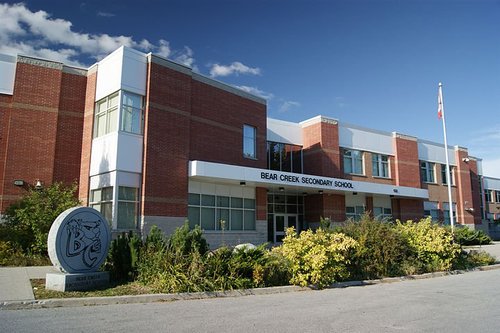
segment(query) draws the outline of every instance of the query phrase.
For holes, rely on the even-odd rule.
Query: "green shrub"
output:
[[[328,232],[320,228],[315,232],[310,230],[304,231],[298,236],[293,228],[289,228],[281,246],[273,250],[285,257],[290,263],[290,269],[292,276],[290,280],[291,283],[303,286],[311,284],[318,288],[322,288],[329,285],[334,282],[345,279],[349,276],[349,272],[347,268],[352,252],[358,245],[355,240],[341,233]]]
[[[473,230],[466,227],[457,227],[454,231],[454,238],[455,242],[461,245],[484,245],[489,244],[493,241],[488,235],[481,230]]]
[[[430,218],[423,219],[418,222],[408,221],[404,223],[397,221],[396,229],[406,238],[414,261],[411,265],[416,273],[451,270],[453,262],[460,253],[460,245],[453,243],[453,236],[450,231],[445,228],[433,223]]]
[[[0,266],[43,266],[52,265],[48,257],[43,255],[37,254],[26,253],[18,247],[14,246],[9,241],[0,241]]]
[[[182,227],[176,229],[169,239],[168,245],[170,250],[181,253],[185,255],[195,251],[202,255],[208,252],[209,247],[206,241],[203,237],[202,231],[198,224],[195,228],[190,230],[187,220]]]
[[[30,254],[47,256],[47,241],[48,233],[52,224],[59,214],[69,208],[77,206],[80,204],[75,195],[77,187],[76,183],[69,187],[66,186],[61,183],[55,183],[43,189],[30,189],[20,201],[12,205],[6,209],[5,215],[6,223],[1,227],[0,240],[10,241],[26,255]]]
[[[496,260],[493,256],[484,251],[480,251],[472,250],[468,251],[462,250],[460,254],[453,263],[453,269],[470,269],[475,267],[484,266],[495,264]]]
[[[104,266],[104,270],[109,271],[111,276],[111,279],[115,281],[126,281],[133,280],[137,273],[138,263],[142,246],[142,242],[139,236],[132,232],[120,234],[118,237],[111,242],[106,262]]]
[[[254,287],[266,287],[288,285],[291,279],[291,262],[281,254],[275,251],[266,251],[263,258],[263,262],[256,265],[253,272],[253,279]]]
[[[359,245],[355,251],[349,269],[353,278],[358,279],[369,279],[380,278],[390,276],[398,276],[407,274],[408,268],[412,264],[408,261],[410,255],[407,240],[394,226],[394,224],[373,219],[369,215],[364,214],[359,222],[349,221],[345,226],[335,229],[338,231],[344,233],[357,241]]]

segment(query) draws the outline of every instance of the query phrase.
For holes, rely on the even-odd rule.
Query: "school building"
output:
[[[450,221],[444,145],[396,132],[387,132],[344,123],[340,120],[319,116],[296,123],[268,118],[264,99],[195,72],[190,68],[153,54],[145,54],[126,47],[122,47],[88,69],[77,68],[53,61],[25,56],[0,55],[0,212],[24,195],[27,188],[45,186],[56,181],[79,182],[79,198],[84,205],[96,208],[107,218],[114,232],[136,230],[146,234],[155,224],[168,234],[188,220],[191,225],[200,225],[213,248],[219,244],[280,242],[287,227],[292,226],[299,230],[319,226],[320,216],[338,223],[368,212],[379,218],[417,219],[428,216],[446,223]],[[470,156],[465,147],[449,146],[453,207],[457,224],[500,234],[494,222],[500,220],[500,180],[482,174],[481,158]]]

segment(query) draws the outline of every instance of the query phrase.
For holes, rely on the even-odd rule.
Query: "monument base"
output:
[[[46,289],[60,291],[82,291],[103,288],[107,287],[109,284],[109,272],[91,272],[87,273],[46,273]]]

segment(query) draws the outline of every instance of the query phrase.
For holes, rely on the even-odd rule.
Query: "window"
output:
[[[421,178],[422,182],[434,183],[435,182],[434,171],[434,163],[430,162],[422,161],[420,166],[421,170]]]
[[[363,214],[364,214],[365,210],[363,206],[354,206],[356,207],[347,206],[346,209],[346,215],[347,219],[359,220]]]
[[[112,221],[112,215],[113,193],[113,187],[105,187],[99,189],[91,190],[90,201],[90,207],[94,208],[100,212],[108,222],[111,227]]]
[[[442,184],[447,185],[447,179],[446,175],[447,173],[447,169],[445,164],[441,164],[441,176]],[[451,185],[454,185],[454,170],[452,166],[450,166],[451,180]]]
[[[497,203],[500,203],[500,190],[495,190],[495,200],[496,198],[495,202]]]
[[[268,169],[272,170],[290,172],[298,173],[302,173],[302,147],[297,145],[293,145],[269,141],[267,144]]]
[[[380,177],[389,178],[389,159],[387,155],[376,154],[372,154],[372,172],[373,176]]]
[[[122,94],[121,119],[121,130],[127,132],[138,134],[142,134],[143,128],[143,109],[142,96],[123,91]]]
[[[391,208],[379,207],[374,207],[373,210],[373,215],[375,218],[376,219],[381,220],[388,219],[392,218],[392,210]]]
[[[451,223],[451,221],[449,211],[448,209],[444,210],[443,209],[444,223],[446,225],[450,225]],[[455,223],[457,222],[456,217],[456,210],[454,206],[453,215]]]
[[[363,165],[363,154],[361,151],[353,150],[344,150],[343,158],[344,166],[344,173],[351,174],[357,174],[362,175],[364,174]]]
[[[244,157],[249,158],[255,159],[256,157],[256,128],[252,126],[247,125],[243,125],[243,153]]]
[[[485,198],[485,202],[489,203],[492,202],[493,197],[492,194],[492,190],[485,189],[484,192]]]
[[[137,229],[137,222],[138,192],[138,188],[118,186],[118,208],[117,225],[117,229]]]
[[[439,210],[437,209],[431,209],[427,210],[424,210],[424,216],[430,216],[434,222],[439,220]]]
[[[102,99],[96,103],[95,111],[94,132],[94,137],[98,137],[109,133],[117,130],[118,114],[118,107],[119,101],[118,92],[107,97]]]
[[[204,230],[226,230],[239,231],[243,230],[248,231],[255,230],[255,199],[210,195],[193,193],[189,193],[188,198],[188,218],[191,229],[198,225]]]

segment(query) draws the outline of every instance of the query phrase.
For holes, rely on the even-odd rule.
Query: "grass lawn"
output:
[[[45,279],[32,279],[31,282],[35,299],[68,298],[91,297],[119,296],[126,295],[132,295],[149,294],[153,293],[148,287],[141,285],[136,282],[132,282],[119,284],[110,284],[109,288],[89,291],[72,291],[64,292],[49,290],[45,289]]]

